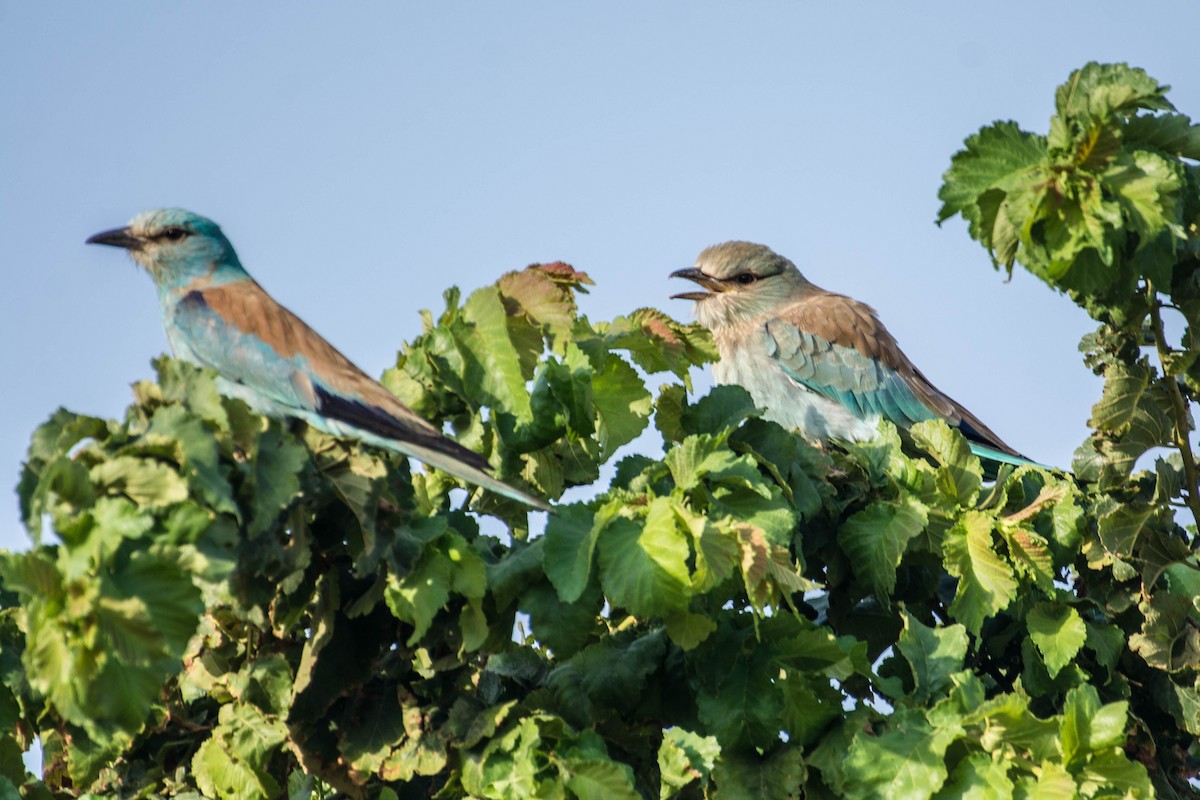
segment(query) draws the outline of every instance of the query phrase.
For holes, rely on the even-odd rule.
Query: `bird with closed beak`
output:
[[[449,438],[405,406],[290,311],[275,301],[243,268],[231,244],[214,221],[182,209],[160,209],[139,214],[126,227],[100,232],[86,241],[126,249],[156,282],[166,335],[176,357],[217,372],[220,392],[244,401],[257,412],[275,418],[297,418],[328,434],[360,440],[419,460],[463,480],[538,509],[549,510],[548,504],[490,475],[484,458]]]
[[[672,272],[671,277],[689,279],[702,289],[673,295],[672,299],[694,300],[696,319],[712,332],[721,358],[712,369],[718,383],[742,385],[768,419],[799,432],[810,440],[868,441],[878,435],[878,420],[885,419],[904,429],[923,420],[941,419],[962,432],[975,455],[1001,463],[1018,465],[1033,463],[1009,446],[964,407],[937,389],[909,360],[870,306],[844,295],[829,292],[809,282],[791,261],[760,244],[732,241],[703,249],[693,267]]]

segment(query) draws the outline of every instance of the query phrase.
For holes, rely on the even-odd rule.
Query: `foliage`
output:
[[[540,534],[523,507],[368,447],[258,416],[216,392],[212,374],[166,358],[119,423],[59,410],[35,432],[18,490],[35,549],[0,560],[0,797],[116,796],[597,798],[920,797],[1038,798],[1186,796],[1200,751],[1200,610],[1194,531],[1175,522],[1197,499],[1189,408],[1198,391],[1197,168],[1200,131],[1167,105],[1163,89],[1138,70],[1089,64],[1063,88],[1046,138],[1000,123],[971,138],[946,175],[942,219],[960,213],[1001,265],[1022,264],[1088,308],[1102,327],[1085,341],[1087,362],[1107,380],[1073,476],[1032,466],[1003,472],[991,483],[957,431],[926,422],[903,434],[885,425],[877,442],[820,450],[760,417],[744,390],[727,386],[691,399],[688,371],[716,358],[707,335],[651,309],[593,324],[574,305],[588,277],[562,264],[534,266],[463,297],[454,288],[383,380],[402,400],[486,456],[498,476],[560,502]],[[666,454],[621,455],[653,420]],[[46,754],[43,780],[26,775],[19,755],[39,736]],[[1176,343],[1166,340],[1163,309],[1177,310],[1189,325]]]

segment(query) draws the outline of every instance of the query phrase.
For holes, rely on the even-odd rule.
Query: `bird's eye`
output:
[[[736,276],[735,280],[740,284],[744,285],[748,285],[753,283],[757,280],[757,276],[749,272],[743,272]]]
[[[161,235],[161,238],[171,241],[179,241],[185,238],[189,235],[188,231],[180,227],[171,227],[164,230]]]

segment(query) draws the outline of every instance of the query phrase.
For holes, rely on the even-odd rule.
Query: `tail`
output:
[[[1000,464],[1006,464],[1014,466],[1021,466],[1030,465],[1045,469],[1054,469],[1054,468],[1034,461],[1018,454],[1006,452],[975,441],[968,441],[969,447],[972,453],[981,458]]]
[[[539,510],[553,511],[547,503],[503,482],[488,473],[486,461],[478,454],[445,437],[422,421],[415,430],[403,428],[390,417],[381,418],[392,426],[376,432],[343,420],[313,412],[289,410],[289,414],[302,418],[315,428],[337,436],[352,438],[413,458],[463,480]]]
[[[393,443],[388,449],[398,450],[417,459],[430,466],[434,467],[470,483],[480,486],[502,496],[522,503],[541,511],[553,511],[552,507],[545,502],[507,484],[484,471],[448,454],[428,449],[410,442],[402,442],[402,450]]]
[[[957,427],[967,439],[971,453],[994,464],[1009,465],[1017,467],[1030,465],[1045,469],[1054,469],[1054,468],[1029,459],[1004,442],[964,408],[952,400],[960,417]]]

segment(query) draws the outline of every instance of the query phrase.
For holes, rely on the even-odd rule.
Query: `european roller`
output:
[[[150,274],[157,287],[164,327],[175,357],[217,371],[220,392],[243,400],[258,413],[278,418],[297,418],[326,433],[360,440],[414,458],[464,480],[539,509],[549,509],[545,503],[489,475],[484,458],[452,440],[410,410],[284,306],[280,305],[246,272],[228,240],[214,221],[181,209],[159,209],[140,214],[126,227],[100,232],[86,242],[123,248]]]
[[[880,417],[904,428],[921,421],[940,418],[963,433],[975,454],[1004,464],[1030,463],[960,404],[934,387],[906,356],[870,306],[846,296],[824,290],[809,282],[792,262],[760,244],[732,241],[703,249],[694,267],[675,271],[670,276],[692,280],[704,289],[671,296],[694,301],[697,320],[712,332],[721,358],[712,370],[718,383],[743,385],[766,417],[813,440],[865,441],[877,436]]]

